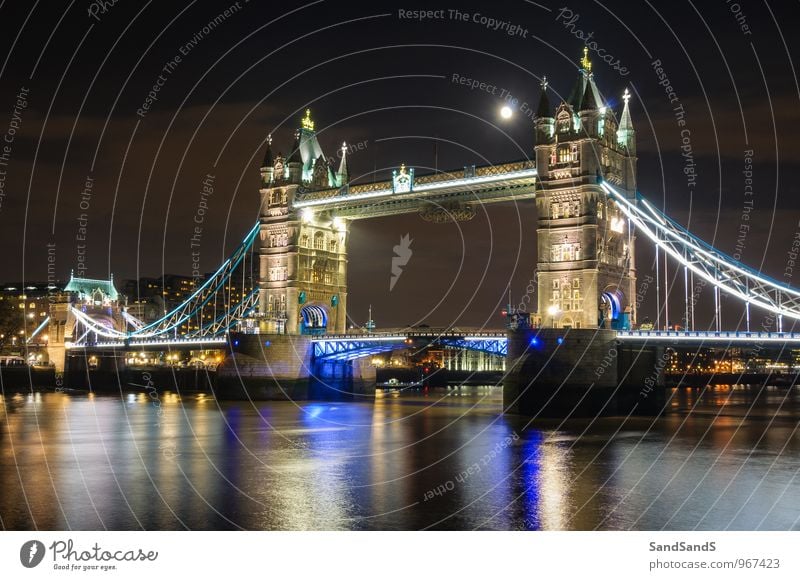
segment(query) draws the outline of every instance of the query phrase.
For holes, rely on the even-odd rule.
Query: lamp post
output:
[[[558,313],[559,309],[556,305],[553,304],[548,307],[547,312],[551,317],[551,327],[555,328],[555,322],[554,324],[555,315]]]

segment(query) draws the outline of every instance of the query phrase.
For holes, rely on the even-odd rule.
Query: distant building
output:
[[[53,301],[55,296],[62,292],[64,285],[61,281],[51,284],[40,282],[29,282],[24,284],[20,282],[11,282],[0,285],[0,310],[2,318],[0,332],[0,344],[4,349],[13,348],[17,349],[21,347],[41,324],[46,320],[50,312],[50,305]],[[48,338],[46,332],[41,332],[34,338],[39,342],[46,342]]]

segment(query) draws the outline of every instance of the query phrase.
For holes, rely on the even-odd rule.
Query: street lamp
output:
[[[555,325],[554,321],[555,315],[559,312],[559,308],[555,305],[553,304],[548,307],[547,312],[551,317],[551,325],[554,329]]]

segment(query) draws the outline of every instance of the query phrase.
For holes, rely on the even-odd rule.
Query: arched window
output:
[[[325,238],[323,232],[316,232],[314,235],[314,249],[320,250],[324,249],[324,242]]]
[[[301,247],[309,247],[309,238],[308,234],[304,234],[301,236],[300,243]]]
[[[334,238],[333,238],[329,240],[328,245],[328,251],[332,252],[336,252],[337,250],[338,244],[336,239]]]

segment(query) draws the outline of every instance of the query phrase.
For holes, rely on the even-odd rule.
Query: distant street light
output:
[[[511,118],[513,114],[513,112],[511,108],[507,106],[503,106],[500,111],[500,114],[502,118],[507,120]]]

